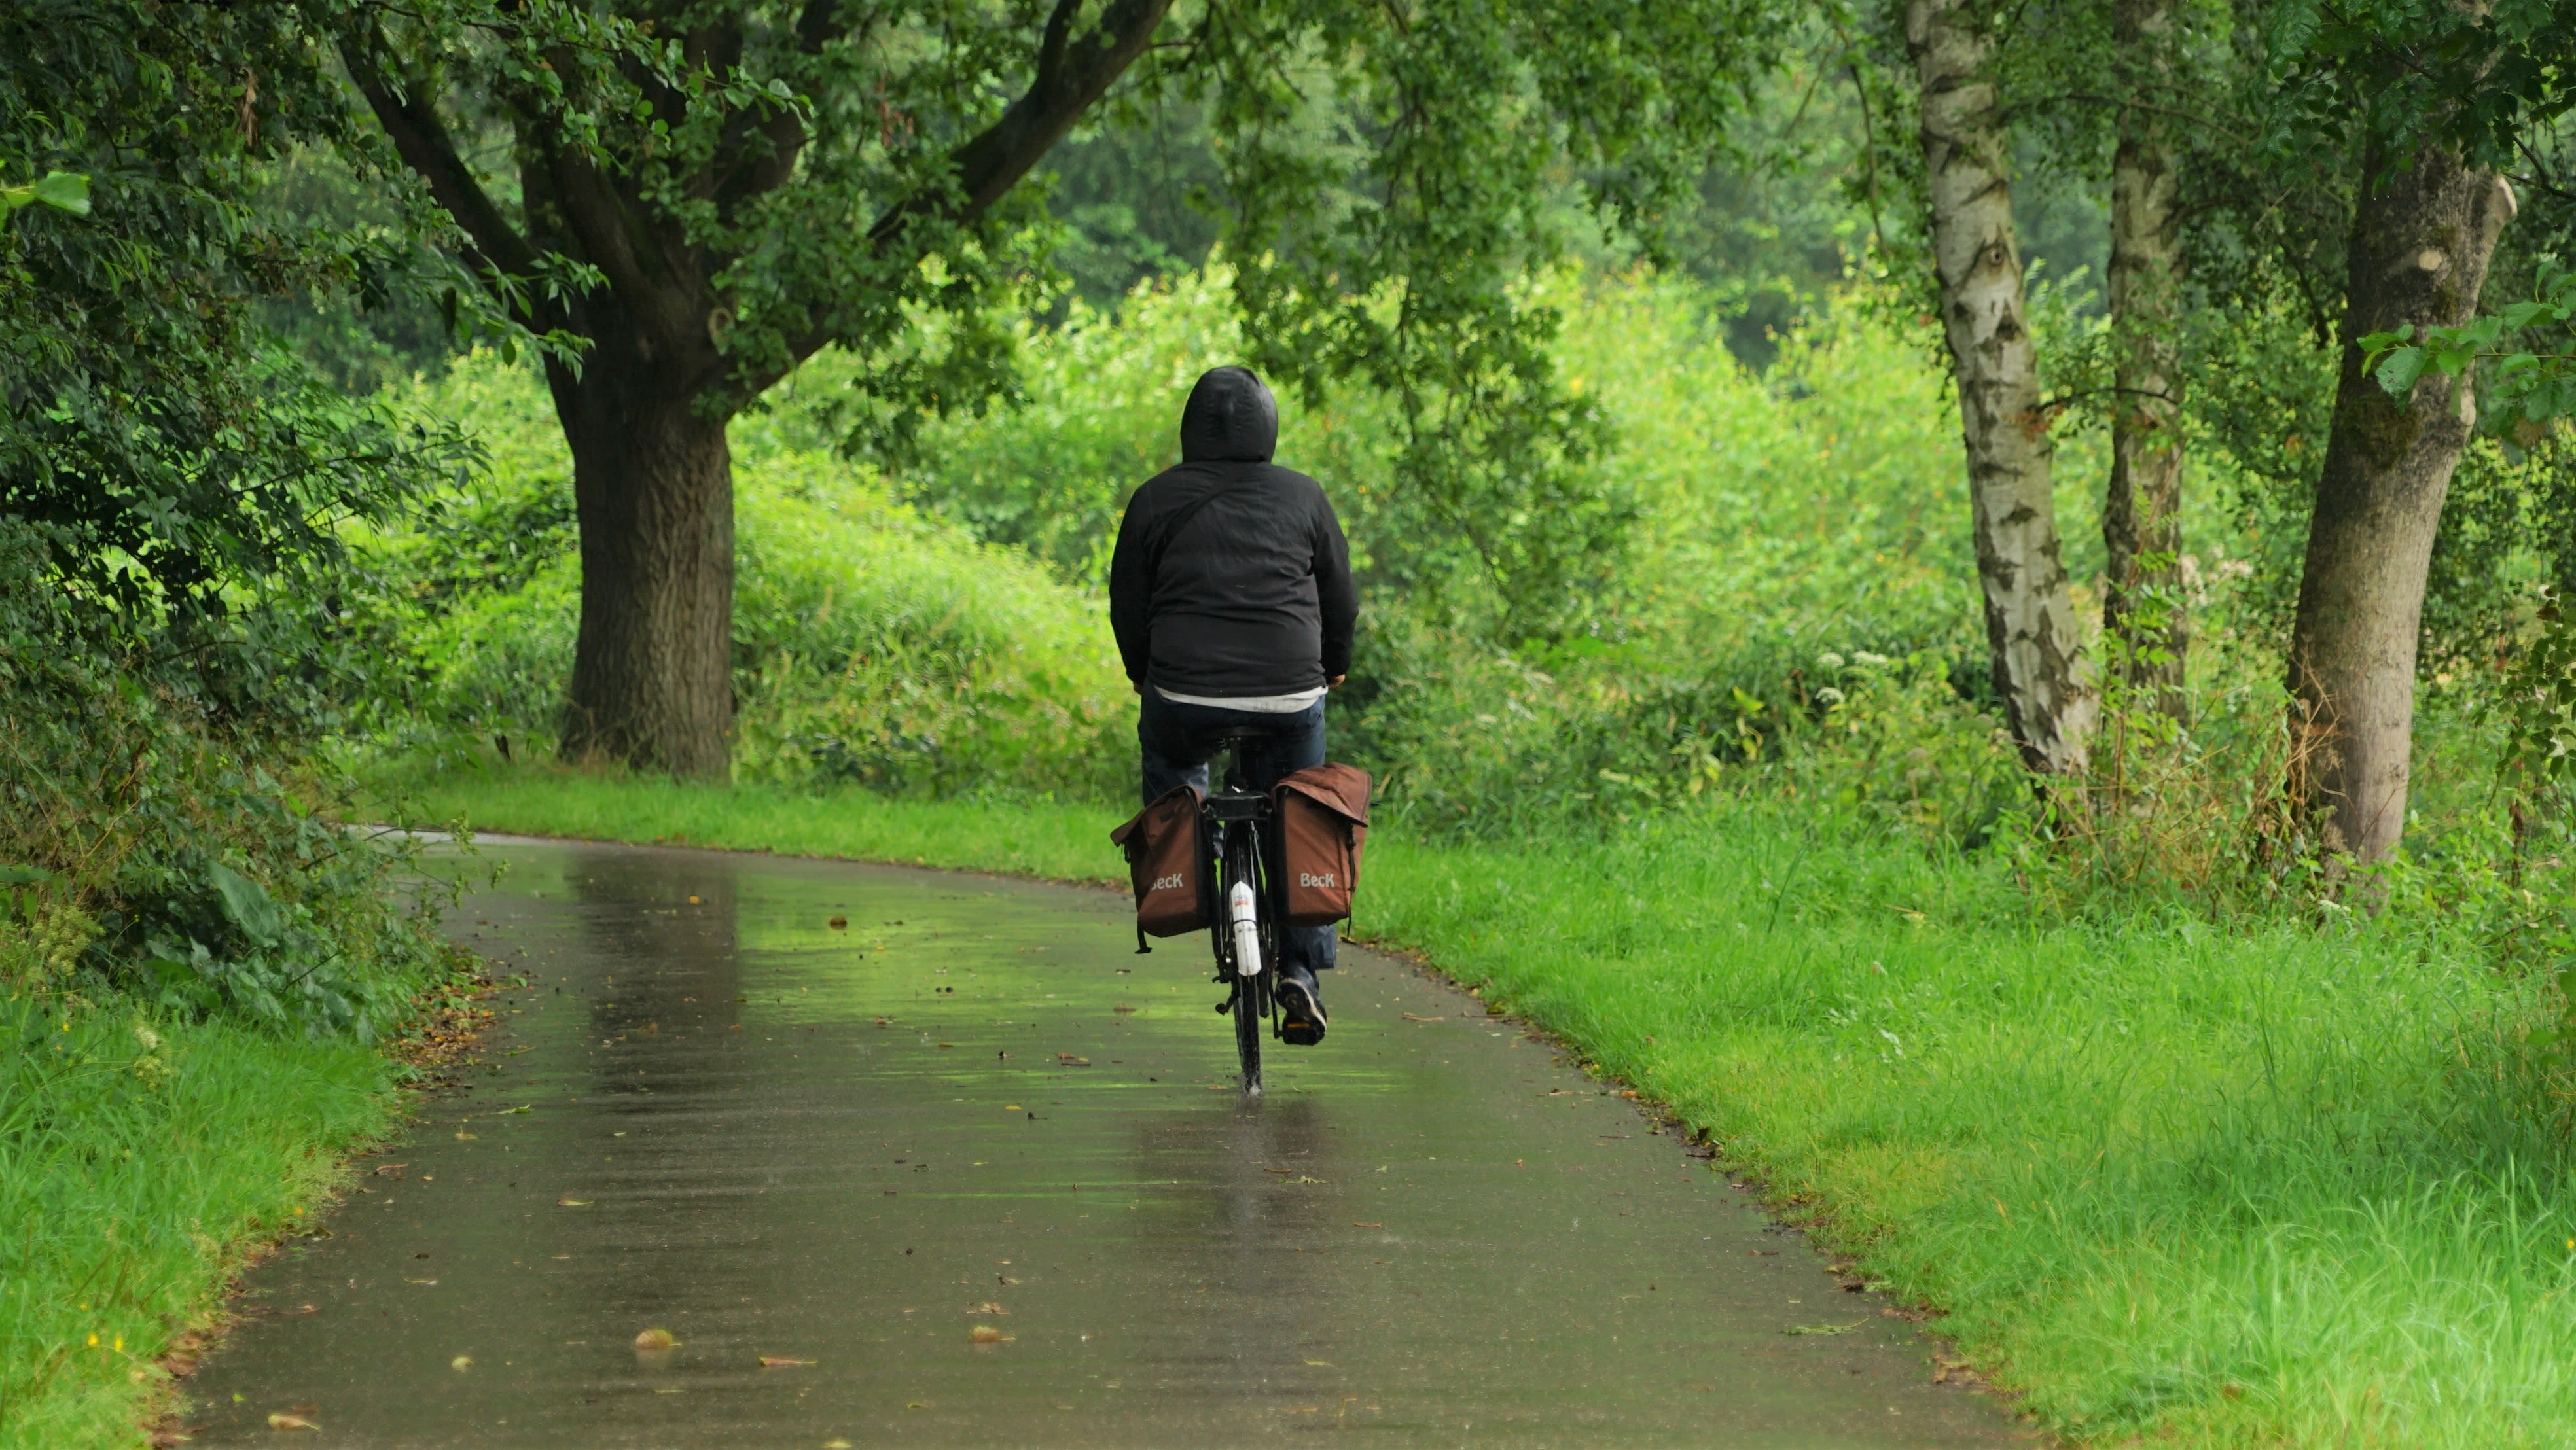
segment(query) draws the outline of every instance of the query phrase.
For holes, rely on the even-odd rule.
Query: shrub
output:
[[[739,420],[734,428],[737,512],[735,769],[743,779],[858,783],[895,793],[1107,794],[1126,770],[1127,688],[1097,594],[1058,581],[1023,553],[979,541],[958,526],[891,500],[882,475],[817,445],[811,416],[793,409]],[[411,392],[407,405],[471,427],[491,461],[436,498],[413,527],[375,536],[365,545],[383,583],[363,628],[403,660],[398,687],[361,702],[362,717],[378,739],[397,748],[553,750],[580,608],[568,455],[534,376],[480,352]]]
[[[401,863],[306,805],[284,778],[296,756],[294,739],[214,716],[202,696],[139,645],[118,640],[111,619],[66,597],[40,566],[49,545],[35,527],[0,519],[0,882],[14,930],[0,934],[0,995],[118,990],[193,1016],[225,1011],[283,1027],[368,1037],[388,1024],[438,964],[429,929],[390,888]],[[236,627],[255,635],[257,614],[244,612]]]

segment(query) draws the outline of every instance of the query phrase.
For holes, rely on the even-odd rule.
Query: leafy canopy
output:
[[[902,449],[923,421],[1008,391],[1009,311],[1053,282],[1041,188],[1022,184],[1060,137],[1176,96],[1205,109],[1221,162],[1220,212],[1254,364],[1308,390],[1350,378],[1393,393],[1412,422],[1401,465],[1407,487],[1498,586],[1514,631],[1557,632],[1621,538],[1627,505],[1584,484],[1578,464],[1600,445],[1599,416],[1555,379],[1545,349],[1557,320],[1518,285],[1562,250],[1570,226],[1597,224],[1659,246],[1659,223],[1722,144],[1770,32],[1763,0],[1466,5],[1137,0],[970,1],[718,0],[683,7],[443,0],[404,12],[353,12],[339,47],[391,146],[446,212],[456,253],[485,293],[483,322],[548,344],[564,386],[589,347],[641,345],[679,395],[729,414],[828,344],[855,353],[852,445]]]

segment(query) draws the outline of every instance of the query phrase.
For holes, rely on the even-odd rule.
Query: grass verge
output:
[[[138,1445],[143,1421],[167,1398],[171,1376],[160,1362],[178,1333],[215,1317],[227,1282],[259,1245],[292,1231],[336,1185],[346,1153],[389,1128],[396,1112],[395,1063],[379,1047],[282,1035],[220,1019],[194,1023],[119,1005],[0,1000],[0,1448]]]
[[[1898,1297],[1936,1306],[1965,1357],[2062,1435],[2112,1443],[2150,1434],[2179,1445],[2576,1445],[2576,1211],[2568,1154],[2519,1048],[2535,1004],[2434,922],[2389,922],[2320,932],[2286,924],[2220,930],[2184,916],[2064,924],[2037,920],[1999,872],[1849,840],[1787,812],[1733,805],[1546,852],[1436,847],[1373,836],[1360,924],[1561,1034],[1601,1070],[1641,1087],[1718,1141],[1728,1169],[1762,1175],[1782,1210],[1805,1216]],[[429,816],[502,831],[776,850],[1087,879],[1117,877],[1105,809],[915,802],[609,779],[541,771],[388,778]]]

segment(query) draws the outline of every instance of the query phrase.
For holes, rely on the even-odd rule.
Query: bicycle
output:
[[[1224,760],[1220,788],[1212,789],[1201,803],[1201,841],[1208,844],[1217,889],[1211,933],[1217,981],[1229,986],[1229,995],[1213,1009],[1233,1016],[1244,1091],[1248,1097],[1262,1094],[1261,1041],[1263,1025],[1278,1034],[1276,990],[1280,935],[1266,840],[1273,827],[1276,809],[1269,796],[1248,788],[1248,748],[1269,738],[1264,732],[1243,730],[1218,737],[1216,754]]]

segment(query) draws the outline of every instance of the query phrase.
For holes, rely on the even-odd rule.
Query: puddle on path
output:
[[[315,1446],[1218,1446],[1331,1435],[1389,1445],[1944,1446],[2019,1442],[1993,1403],[1928,1382],[1928,1346],[1867,1297],[1841,1292],[1798,1238],[1779,1232],[1636,1113],[1463,996],[1362,951],[1328,982],[1331,1039],[1311,1052],[1273,1046],[1268,1098],[1248,1105],[1230,1088],[1231,1040],[1194,937],[1136,957],[1123,903],[1111,894],[941,873],[690,851],[510,844],[483,848],[507,873],[451,916],[459,939],[524,971],[469,1092],[438,1099],[326,1226],[249,1276],[249,1317],[192,1380],[194,1446],[291,1443],[269,1414],[311,1419]],[[636,1335],[658,1327],[677,1347],[639,1353]]]

